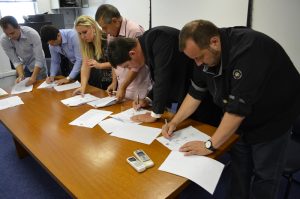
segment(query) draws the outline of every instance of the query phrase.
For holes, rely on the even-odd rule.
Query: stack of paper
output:
[[[107,133],[111,133],[110,135],[117,137],[134,141],[146,144],[151,144],[160,133],[162,129],[144,126],[143,126],[136,124],[125,123],[116,119],[112,118],[110,118],[99,123],[100,127],[102,127]]]
[[[34,85],[26,86],[26,84],[29,79],[30,78],[27,78],[18,83],[14,85],[11,91],[11,94],[18,94],[26,92],[31,92],[33,88],[33,86]]]
[[[1,110],[12,107],[22,104],[24,104],[24,103],[21,99],[21,98],[17,96],[12,96],[14,97],[11,97],[0,100],[0,110]]]
[[[190,126],[183,129],[173,132],[172,137],[169,139],[166,138],[162,136],[156,139],[158,140],[158,141],[171,150],[176,150],[178,151],[181,146],[188,142],[193,141],[206,141],[210,139],[210,138],[211,137],[206,134],[191,126]]]
[[[117,114],[112,115],[109,117],[112,117],[121,121],[128,123],[135,123],[139,124],[138,123],[131,120],[130,118],[133,116],[141,114],[146,114],[144,113],[150,112],[150,111],[142,109],[141,109],[137,111],[133,108],[131,108],[127,110],[119,113]]]
[[[93,101],[98,100],[99,98],[94,96],[90,94],[84,94],[83,96],[81,95],[77,95],[60,101],[64,104],[68,106],[77,106]]]
[[[110,115],[113,112],[108,111],[104,111],[95,109],[91,109],[82,115],[81,116],[70,123],[68,124],[73,125],[90,128],[92,128],[96,125],[101,121]]]
[[[68,84],[61,85],[59,86],[55,86],[54,89],[59,92],[67,90],[76,89],[74,88],[78,88],[82,85],[77,81],[76,82]]]
[[[177,151],[172,151],[163,163],[159,168],[159,170],[182,176],[189,179],[197,184],[202,187],[210,193],[213,194],[219,180],[224,167],[223,164],[213,159],[203,156],[186,156],[182,153]]]
[[[118,99],[114,96],[110,96],[102,98],[101,98],[95,101],[87,103],[90,105],[96,108],[101,107],[109,106],[114,104],[116,103],[116,99]]]
[[[1,88],[0,89],[0,96],[8,94],[6,91]]]
[[[45,88],[51,88],[57,86],[57,83],[55,81],[50,83],[48,83],[45,81],[37,87],[38,89]]]

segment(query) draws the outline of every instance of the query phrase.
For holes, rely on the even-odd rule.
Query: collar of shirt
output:
[[[204,71],[205,73],[213,75],[214,77],[218,77],[218,76],[222,75],[223,71],[223,70],[222,59],[220,64],[216,66],[210,67],[206,65],[204,65],[203,69],[203,73]]]
[[[66,32],[60,31],[62,39],[61,47],[62,45],[67,43],[67,39],[65,33]]]
[[[27,36],[25,32],[24,31],[23,27],[21,26],[20,25],[20,30],[21,34],[19,40],[22,39],[27,39]]]
[[[126,37],[127,35],[126,36],[127,32],[127,19],[123,17],[122,16],[122,20],[120,29],[118,37]]]

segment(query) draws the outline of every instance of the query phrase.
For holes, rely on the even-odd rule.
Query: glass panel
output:
[[[18,23],[24,23],[24,21],[23,16],[36,14],[35,11],[35,3],[33,2],[29,2],[7,3],[0,2],[0,8],[1,16],[3,17],[9,15],[13,16],[17,19]]]

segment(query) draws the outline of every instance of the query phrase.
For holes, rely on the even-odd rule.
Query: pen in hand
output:
[[[167,119],[165,119],[165,127],[167,127],[168,123]],[[168,136],[169,136],[171,135],[167,132]],[[171,137],[169,137],[169,138],[170,138]]]
[[[109,96],[113,96],[116,95],[117,91],[110,90],[112,91],[108,91]]]
[[[166,118],[165,121],[165,125],[164,126],[165,132],[164,137],[168,139],[171,139],[171,137],[173,133],[174,132],[168,132],[170,131],[170,127],[172,126],[168,126],[168,122]]]
[[[137,94],[136,107],[136,111],[139,111],[140,107],[139,101],[140,102],[139,98],[139,94]]]

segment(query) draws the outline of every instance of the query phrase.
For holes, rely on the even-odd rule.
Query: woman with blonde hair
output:
[[[79,37],[83,60],[81,70],[81,87],[74,91],[74,94],[79,93],[83,94],[85,91],[87,83],[91,85],[95,86],[104,90],[110,85],[112,79],[111,70],[111,66],[109,62],[107,62],[106,51],[107,45],[106,34],[102,32],[96,21],[89,16],[82,15],[77,18],[75,22],[75,28],[77,32]]]

